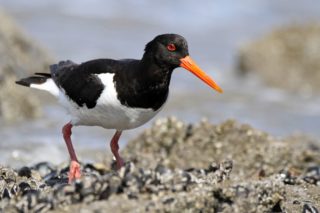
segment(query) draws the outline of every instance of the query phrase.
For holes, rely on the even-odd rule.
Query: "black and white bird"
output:
[[[47,91],[56,96],[71,116],[70,122],[65,125],[62,130],[64,139],[66,143],[71,160],[69,175],[69,182],[81,177],[80,166],[70,138],[72,127],[81,125],[90,126],[99,126],[108,129],[115,129],[116,131],[110,143],[111,150],[116,159],[117,168],[121,168],[124,163],[118,152],[119,148],[118,141],[123,130],[139,127],[154,117],[163,107],[168,97],[170,80],[173,70],[180,66],[191,72],[211,87],[219,92],[223,91],[208,75],[199,68],[189,55],[187,42],[184,37],[176,34],[164,34],[157,36],[146,45],[144,54],[141,60],[129,59],[118,60],[110,59],[97,59],[78,64],[71,61],[62,61],[56,64],[50,66],[50,73],[37,73],[33,76],[19,80],[15,83],[25,86]]]

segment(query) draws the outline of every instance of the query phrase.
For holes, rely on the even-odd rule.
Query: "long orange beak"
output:
[[[184,68],[189,71],[195,75],[208,85],[217,91],[221,93],[223,92],[223,91],[214,80],[210,77],[203,71],[201,69],[191,58],[190,56],[187,56],[179,60],[181,61],[180,66]]]

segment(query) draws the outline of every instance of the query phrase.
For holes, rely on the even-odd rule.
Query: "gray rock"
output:
[[[320,59],[320,24],[311,24],[309,25],[300,25],[284,27],[275,30],[259,39],[244,46],[239,50],[239,54],[237,67],[241,74],[242,73],[253,72],[260,76],[263,81],[272,86],[295,92],[299,92],[305,95],[316,94],[320,94]]]

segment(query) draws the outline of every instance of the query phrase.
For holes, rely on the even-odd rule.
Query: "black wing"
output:
[[[79,106],[81,107],[85,104],[88,108],[92,108],[96,106],[97,101],[101,94],[104,88],[104,86],[99,78],[94,74],[109,73],[114,73],[117,62],[116,60],[106,59],[98,59],[83,63],[79,65],[71,61],[63,61],[56,64],[50,66],[51,74],[53,79],[58,86],[59,87],[64,90],[65,94]]]

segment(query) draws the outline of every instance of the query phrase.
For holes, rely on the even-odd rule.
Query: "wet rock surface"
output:
[[[14,121],[26,118],[38,117],[40,113],[39,102],[38,98],[32,92],[17,86],[14,82],[19,78],[25,77],[36,72],[46,72],[51,61],[49,54],[34,41],[26,36],[22,31],[6,13],[0,8],[0,88],[0,116],[6,121]]]
[[[157,120],[154,125],[128,144],[121,154],[126,160],[126,166],[119,171],[111,170],[113,162],[105,163],[82,164],[83,177],[71,184],[67,183],[68,166],[64,165],[52,165],[46,162],[39,163],[30,167],[24,167],[16,170],[6,167],[0,167],[0,212],[48,212],[121,212],[179,212],[183,211],[198,212],[318,212],[320,207],[320,186],[319,182],[320,168],[319,143],[301,136],[295,136],[280,140],[246,125],[230,120],[218,125],[214,125],[204,121],[197,124],[186,124],[173,118]]]
[[[320,54],[320,24],[311,24],[309,25],[300,25],[285,27],[276,30],[255,41],[248,44],[240,49],[239,54],[237,67],[240,73],[254,72],[261,76],[261,79],[269,85],[295,92],[299,92],[307,95],[320,93],[320,87],[318,82],[320,81],[320,62],[319,58]]]

